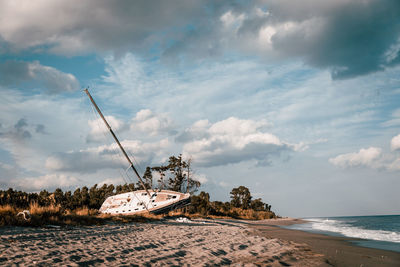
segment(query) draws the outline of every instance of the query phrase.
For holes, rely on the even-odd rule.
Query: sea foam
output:
[[[316,230],[322,231],[326,231],[336,233],[349,237],[367,239],[379,241],[386,241],[391,242],[400,243],[400,233],[395,231],[379,230],[368,229],[351,225],[351,221],[343,221],[332,219],[327,219],[314,218],[306,220],[311,222],[311,229]]]

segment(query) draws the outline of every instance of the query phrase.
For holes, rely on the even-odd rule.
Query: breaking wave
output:
[[[327,219],[314,218],[310,219],[306,219],[311,223],[311,230],[326,231],[336,233],[349,237],[367,239],[379,241],[386,241],[391,242],[400,243],[400,232],[384,230],[368,229],[364,227],[360,226],[356,226],[352,225],[353,221],[344,221],[332,219]]]

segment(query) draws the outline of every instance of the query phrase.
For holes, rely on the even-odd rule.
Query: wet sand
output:
[[[296,223],[301,223],[305,221],[295,219],[289,219],[285,220],[278,220],[260,221],[249,224],[249,226],[255,230],[255,234],[269,238],[278,238],[282,240],[288,240],[300,244],[306,244],[313,251],[324,255],[324,260],[327,266],[360,266],[364,267],[369,266],[391,266],[396,267],[400,266],[400,253],[377,249],[361,247],[352,244],[351,241],[357,241],[358,239],[343,237],[328,236],[289,229],[281,228],[277,226],[290,225]]]
[[[111,224],[99,226],[64,228],[35,228],[7,227],[0,228],[0,266],[58,266],[62,265],[77,266],[103,265],[114,266],[220,266],[224,265],[245,266],[379,266],[399,266],[399,253],[383,251],[352,246],[340,238],[328,237],[306,233],[300,231],[283,229],[276,226],[302,222],[298,220],[269,220],[254,222],[231,220],[197,220],[190,223],[179,223],[172,220],[148,223]]]

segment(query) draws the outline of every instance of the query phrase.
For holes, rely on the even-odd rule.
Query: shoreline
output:
[[[333,236],[308,232],[299,230],[282,228],[281,226],[286,226],[294,224],[307,223],[307,221],[300,219],[285,218],[286,219],[275,219],[253,222],[249,224],[249,228],[253,229],[255,234],[265,237],[272,238],[276,238],[300,244],[307,244],[310,248],[313,251],[324,255],[324,260],[327,266],[400,266],[400,253],[392,251],[373,248],[364,247],[356,245],[351,241],[359,241],[360,239],[347,237]]]

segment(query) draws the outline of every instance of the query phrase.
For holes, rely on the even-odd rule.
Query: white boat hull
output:
[[[99,210],[101,213],[113,215],[131,215],[148,212],[158,214],[167,212],[176,208],[182,207],[190,203],[190,194],[186,194],[178,192],[167,190],[156,191],[156,192],[149,190],[151,196],[150,197],[144,189],[132,192],[124,193],[108,197],[104,202]]]

